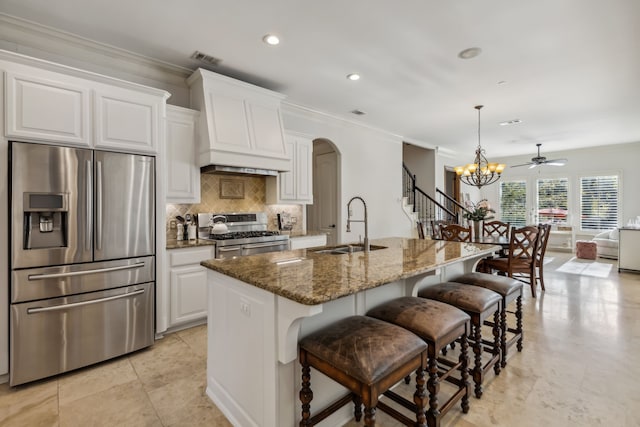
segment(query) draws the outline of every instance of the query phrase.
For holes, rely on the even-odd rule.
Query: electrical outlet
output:
[[[177,225],[176,220],[171,220],[169,223],[169,228],[172,229],[172,230],[177,228]]]

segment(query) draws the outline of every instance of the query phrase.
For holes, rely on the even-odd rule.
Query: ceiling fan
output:
[[[568,159],[557,159],[549,160],[545,157],[540,155],[540,150],[541,142],[536,144],[538,151],[537,156],[533,157],[530,162],[522,164],[510,166],[512,167],[529,166],[530,169],[539,166],[544,165],[559,166],[563,166],[567,163]]]

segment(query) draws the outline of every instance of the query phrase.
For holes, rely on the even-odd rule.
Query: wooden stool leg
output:
[[[523,348],[523,329],[522,324],[523,326],[522,316],[523,318],[522,311],[522,297],[518,296],[516,303],[516,313],[515,311],[516,319],[516,330],[520,333],[520,337],[517,342],[517,348],[518,352],[521,352]]]
[[[354,404],[354,415],[355,421],[359,422],[361,420],[362,414],[362,398],[358,395],[354,393],[352,395],[352,400]]]
[[[429,354],[428,365],[428,373],[429,377],[427,383],[427,388],[429,392],[429,408],[426,415],[427,421],[427,425],[430,427],[436,427],[439,423],[439,418],[440,412],[438,408],[438,395],[440,387],[438,375],[437,356],[437,352],[434,351],[433,354]]]
[[[310,403],[313,398],[313,393],[310,387],[310,368],[307,362],[306,357],[306,352],[302,351],[300,355],[300,359],[302,366],[302,387],[299,394],[300,399],[302,403],[302,418],[299,425],[301,427],[312,426],[309,422],[310,414]]]
[[[501,340],[503,330],[500,316],[502,311],[499,306],[497,310],[494,313],[493,327],[492,330],[494,338],[493,344],[493,348],[492,357],[498,357],[498,361],[493,365],[495,375],[499,375],[501,371],[501,364],[499,361],[502,351],[501,352],[502,344],[502,338]]]
[[[503,306],[501,310],[501,328],[502,332],[500,349],[501,347],[501,367],[505,367],[507,364],[506,357],[507,359],[507,313],[506,302],[503,298]]]
[[[474,361],[473,378],[475,385],[474,391],[477,398],[481,398],[483,393],[482,382],[483,373],[482,364],[482,348],[481,325],[472,324]]]
[[[368,427],[375,427],[376,422],[375,420],[376,408],[374,407],[369,407],[365,406],[364,415],[365,413],[364,421],[364,425]]]
[[[427,422],[424,410],[427,404],[425,384],[426,382],[424,370],[420,366],[416,371],[416,390],[414,394],[414,402],[416,405],[416,427],[425,427]]]
[[[464,385],[466,392],[461,401],[461,405],[463,413],[468,413],[469,409],[469,401],[470,387],[468,369],[468,341],[466,333],[461,337],[461,351],[459,357],[459,361],[461,364],[461,380]]]

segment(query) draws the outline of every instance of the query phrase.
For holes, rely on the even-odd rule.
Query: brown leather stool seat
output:
[[[425,387],[425,372],[427,357],[427,344],[414,334],[398,326],[366,316],[352,316],[336,322],[303,338],[299,343],[300,361],[302,368],[302,387],[300,393],[300,399],[302,403],[302,419],[299,426],[313,426],[352,400],[355,406],[354,414],[356,421],[360,421],[362,415],[361,404],[365,407],[365,426],[374,426],[376,407],[408,425],[426,426],[425,410],[427,403]],[[314,368],[348,389],[352,392],[338,400],[311,418],[310,405],[313,395],[310,385],[310,367]],[[416,390],[414,396],[414,404],[415,420],[407,417],[378,401],[379,396],[401,380],[414,372],[416,373]]]
[[[470,317],[466,313],[447,304],[416,297],[401,297],[383,304],[369,311],[367,315],[398,325],[414,333],[427,342],[428,346],[428,375],[427,388],[429,392],[429,409],[427,413],[427,423],[429,427],[439,426],[441,418],[460,398],[463,412],[467,413],[469,409],[469,391],[467,345],[467,335],[470,331]],[[440,350],[458,338],[461,340],[461,351],[457,363],[439,356]],[[442,405],[438,405],[438,394],[440,390],[440,383],[446,379],[458,387],[455,393]],[[388,391],[384,394],[396,402],[398,397],[393,391]],[[449,369],[439,369],[438,362],[442,365]],[[459,369],[460,374],[457,378],[453,376]]]
[[[471,318],[472,333],[470,335],[470,342],[474,352],[474,367],[472,372],[475,385],[474,389],[476,397],[480,398],[483,392],[482,383],[487,371],[492,367],[497,376],[500,372],[500,344],[501,340],[500,317],[502,298],[498,293],[480,287],[470,286],[461,283],[445,282],[439,284],[428,286],[418,292],[418,296],[450,304],[468,314]],[[482,340],[482,324],[492,313],[494,317],[493,341]],[[482,359],[483,350],[492,353],[490,358],[483,366]]]
[[[485,288],[493,291],[501,295],[503,299],[501,313],[501,327],[502,331],[501,338],[501,366],[505,367],[507,363],[507,357],[508,349],[517,343],[517,350],[522,352],[523,344],[523,322],[522,307],[523,283],[515,279],[506,276],[502,276],[478,272],[472,272],[452,279],[452,281]],[[507,321],[508,305],[515,300],[515,311],[511,312],[515,317],[515,327],[509,327]],[[492,322],[487,321],[484,323],[492,326]],[[507,333],[511,335],[507,341]]]

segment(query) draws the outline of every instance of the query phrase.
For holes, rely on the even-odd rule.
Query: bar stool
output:
[[[439,284],[428,286],[418,292],[418,296],[446,303],[458,308],[470,316],[472,332],[469,339],[474,353],[474,366],[472,373],[475,386],[474,390],[476,398],[481,398],[483,392],[482,383],[487,372],[492,366],[496,375],[500,374],[500,348],[501,338],[500,315],[502,300],[500,295],[490,290],[453,282],[445,282]],[[493,342],[487,340],[483,341],[481,332],[483,323],[492,313],[494,317],[494,325],[492,329],[494,338]],[[483,366],[482,361],[483,350],[492,354],[490,358]]]
[[[507,363],[507,357],[508,349],[517,343],[517,348],[518,352],[522,351],[523,345],[523,320],[522,309],[523,283],[515,279],[506,276],[502,276],[478,272],[472,272],[452,279],[452,281],[485,288],[495,292],[502,296],[501,320],[500,325],[502,330],[501,337],[501,367],[505,367]],[[515,314],[515,327],[509,327],[507,323],[507,313]],[[507,308],[515,299],[515,311],[508,311]],[[493,322],[485,321],[486,325],[493,326]],[[507,341],[507,333],[512,335]]]
[[[427,360],[427,344],[416,335],[398,326],[366,316],[352,316],[336,322],[302,339],[299,344],[300,362],[302,366],[302,386],[300,392],[300,399],[302,403],[302,419],[299,426],[313,426],[352,400],[355,406],[354,414],[356,421],[360,421],[362,414],[361,405],[364,404],[364,422],[366,426],[374,426],[376,407],[407,425],[426,427],[425,407],[427,403],[425,385],[425,371]],[[310,405],[313,395],[310,384],[310,370],[311,366],[351,391],[351,393],[336,401],[311,418]],[[378,401],[379,396],[401,380],[414,372],[416,373],[416,390],[413,397],[415,420],[409,418]],[[405,400],[406,405],[412,404]]]
[[[414,297],[401,297],[382,304],[368,312],[367,315],[402,327],[414,333],[424,340],[428,346],[428,375],[427,388],[429,392],[429,408],[427,412],[427,426],[436,427],[440,425],[440,420],[457,401],[461,399],[461,406],[464,413],[469,411],[469,384],[468,377],[467,336],[470,331],[470,316],[450,305],[431,300]],[[439,356],[441,350],[459,337],[461,341],[461,350],[457,363]],[[445,380],[457,386],[456,392],[443,404],[439,404],[438,399],[440,383]],[[398,394],[388,390],[384,395],[401,404]],[[457,378],[453,376],[459,369],[460,374]],[[449,369],[438,367],[439,363]]]

